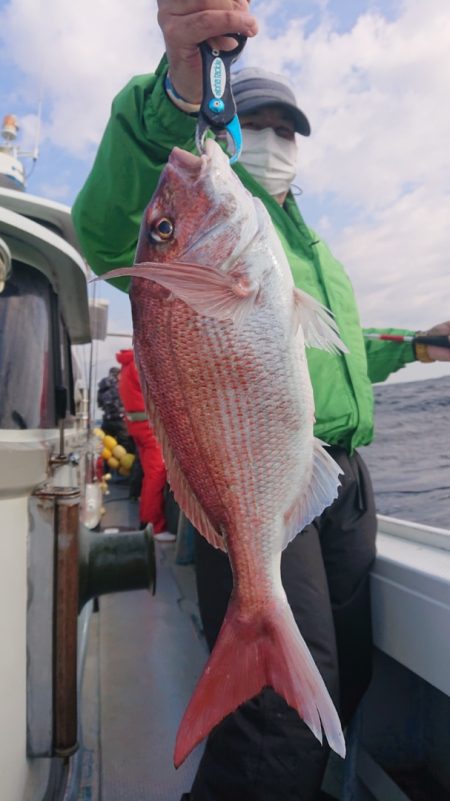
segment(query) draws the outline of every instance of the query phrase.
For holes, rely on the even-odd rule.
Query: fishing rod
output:
[[[413,345],[420,344],[445,348],[450,349],[450,341],[448,335],[430,335],[426,334],[406,335],[389,334],[369,333],[363,333],[366,339],[382,341],[388,341],[398,343],[409,343]]]

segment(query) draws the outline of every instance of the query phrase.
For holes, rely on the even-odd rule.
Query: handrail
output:
[[[393,536],[411,542],[415,542],[432,547],[450,551],[450,530],[426,525],[414,522],[386,516],[378,515],[378,533]]]

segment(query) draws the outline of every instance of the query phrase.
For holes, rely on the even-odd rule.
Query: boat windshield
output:
[[[24,264],[14,262],[12,272],[0,296],[0,429],[50,428],[55,425],[53,360],[52,347],[53,292],[50,284],[44,275]]]

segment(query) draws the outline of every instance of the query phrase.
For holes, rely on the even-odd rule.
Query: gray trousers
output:
[[[338,497],[328,509],[293,540],[282,555],[281,570],[283,584],[296,621],[346,726],[370,681],[372,652],[369,585],[369,571],[375,556],[376,517],[372,486],[366,466],[357,452],[350,457],[343,448],[332,446],[328,450],[344,471]],[[329,750],[325,743],[322,747],[294,710],[269,687],[225,719],[210,735],[192,788],[191,801],[314,801],[318,798]],[[202,536],[196,534],[196,574],[200,610],[208,646],[212,648],[222,623],[232,586],[232,577],[227,556],[210,546]]]

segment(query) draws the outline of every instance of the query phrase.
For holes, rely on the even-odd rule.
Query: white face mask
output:
[[[278,136],[272,128],[265,128],[259,131],[242,128],[243,146],[240,161],[248,171],[273,197],[288,191],[296,175],[298,155],[296,140],[288,140]]]

